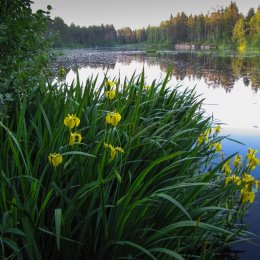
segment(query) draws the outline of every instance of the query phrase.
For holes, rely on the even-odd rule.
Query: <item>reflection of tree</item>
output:
[[[173,64],[173,69],[172,76],[175,76],[177,80],[183,80],[186,76],[192,79],[201,79],[203,78],[208,85],[213,88],[222,87],[228,92],[230,92],[234,86],[235,81],[242,78],[246,86],[252,85],[252,87],[256,92],[260,87],[260,58],[258,57],[245,58],[239,57],[228,57],[230,56],[220,57],[212,54],[198,53],[192,52],[188,53],[162,52],[155,55],[149,55],[144,52],[136,51],[100,51],[72,50],[74,51],[69,51],[63,56],[59,58],[56,66],[60,67],[61,65],[67,69],[77,66],[80,67],[88,66],[92,68],[113,69],[117,61],[118,62],[128,66],[131,62],[136,61],[150,65],[158,65],[162,71],[167,72],[170,65]]]
[[[260,59],[258,56],[258,59],[254,59],[248,66],[249,71],[247,72],[249,76],[252,86],[252,87],[256,92],[260,87]]]
[[[251,84],[254,91],[260,88],[260,61],[259,57],[228,57],[230,56],[220,57],[212,54],[190,53],[161,54],[156,56],[157,58],[148,56],[143,54],[140,57],[135,55],[134,59],[141,61],[146,57],[145,61],[149,64],[159,65],[161,70],[167,72],[169,65],[174,64],[173,74],[177,80],[183,80],[185,76],[195,79],[200,79],[204,78],[206,83],[212,88],[223,87],[228,92],[230,92],[234,86],[234,82],[242,78],[246,86]]]
[[[178,80],[183,80],[185,76],[187,76],[196,79],[200,79],[204,78],[205,81],[209,86],[214,88],[219,87],[223,87],[229,92],[232,88],[236,79],[230,66],[230,58],[220,58],[215,56],[209,55],[198,55],[194,53],[184,54],[186,53],[179,53],[181,54],[174,55],[171,60],[171,63],[174,63],[174,67],[173,74]],[[160,67],[163,71],[167,71],[170,62],[160,62]]]
[[[241,74],[242,70],[243,63],[243,59],[240,57],[236,58],[232,58],[231,60],[231,64],[232,70],[235,76],[239,78]]]
[[[130,63],[136,60],[139,62],[144,63],[146,61],[146,57],[143,52],[126,52],[122,53],[119,53],[117,57],[117,62],[121,63],[125,65],[130,65]]]

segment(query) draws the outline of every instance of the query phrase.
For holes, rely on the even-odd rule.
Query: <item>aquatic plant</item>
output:
[[[167,86],[170,70],[164,81],[157,84],[153,82],[147,89],[144,74],[116,83],[108,83],[105,77],[101,87],[97,86],[97,78],[90,78],[83,86],[77,81],[75,85],[41,85],[29,104],[25,96],[20,97],[21,102],[16,104],[9,117],[0,122],[1,153],[0,162],[1,167],[0,180],[1,189],[0,198],[1,219],[0,224],[0,256],[4,259],[99,259],[192,259],[198,258],[210,260],[219,256],[224,248],[237,240],[247,239],[245,227],[239,223],[254,197],[258,183],[249,173],[260,162],[252,148],[244,160],[237,155],[230,166],[233,155],[226,158],[222,153],[220,126],[213,123],[211,118],[205,118],[201,108],[202,101],[198,99],[194,90],[179,91],[177,87]],[[106,93],[108,86],[116,93],[112,100]]]

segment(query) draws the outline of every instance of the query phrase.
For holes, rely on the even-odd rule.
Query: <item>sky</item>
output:
[[[213,10],[212,8],[225,7],[229,5],[231,1],[229,0],[148,0],[32,0],[34,3],[32,7],[34,11],[40,9],[47,10],[47,5],[51,5],[53,9],[51,12],[51,17],[60,16],[69,26],[72,22],[77,25],[84,26],[107,24],[113,24],[116,29],[128,26],[133,29],[143,28],[149,25],[159,25],[161,21],[168,19],[172,13],[173,17],[179,12],[185,12],[187,15],[194,14],[206,13]],[[246,14],[251,7],[256,9],[260,4],[260,0],[235,0],[240,12]]]

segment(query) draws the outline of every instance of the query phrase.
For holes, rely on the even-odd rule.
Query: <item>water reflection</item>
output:
[[[65,55],[58,59],[57,68],[64,66],[68,73],[66,81],[69,85],[76,77],[76,69],[78,66],[80,79],[83,83],[91,75],[100,75],[98,82],[100,84],[106,71],[111,78],[130,78],[135,70],[138,75],[144,67],[146,78],[146,84],[150,84],[155,78],[158,82],[164,78],[168,69],[170,64],[174,65],[171,77],[170,85],[173,87],[177,85],[183,85],[183,88],[196,86],[196,90],[197,94],[205,98],[204,107],[209,117],[213,114],[215,118],[226,124],[226,127],[237,129],[251,129],[260,133],[260,118],[257,111],[260,111],[260,73],[260,57],[249,57],[245,58],[230,56],[221,57],[216,55],[216,53],[198,53],[192,52],[188,53],[172,52],[161,52],[155,55],[148,55],[142,51],[136,51],[70,50],[65,52]]]
[[[185,77],[189,77],[190,80],[199,80],[203,78],[208,86],[215,88],[224,88],[228,93],[232,90],[236,81],[242,78],[244,85],[251,88],[256,93],[260,87],[260,56],[248,57],[243,57],[227,56],[221,57],[215,53],[191,52],[160,52],[154,55],[149,55],[142,51],[112,51],[78,50],[70,50],[65,52],[65,56],[59,58],[57,65],[59,66],[62,64],[68,71],[72,68],[76,68],[89,67],[95,69],[109,69],[114,70],[117,63],[124,65],[130,65],[133,61],[141,63],[145,63],[149,66],[159,66],[161,71],[167,72],[170,64],[174,64],[172,75],[178,80],[184,80]]]

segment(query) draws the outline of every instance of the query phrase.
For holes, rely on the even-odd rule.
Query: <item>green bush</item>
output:
[[[164,82],[146,87],[144,74],[121,82],[110,82],[105,78],[101,86],[96,85],[97,78],[90,78],[83,87],[79,83],[79,78],[75,85],[41,85],[33,101],[28,102],[26,96],[16,105],[10,118],[0,122],[1,157],[0,162],[0,183],[1,187],[0,202],[1,219],[0,224],[0,236],[1,258],[6,259],[64,259],[212,259],[221,254],[225,248],[237,239],[245,239],[245,229],[239,222],[248,206],[248,200],[240,189],[251,192],[256,180],[237,184],[232,174],[240,176],[241,172],[252,170],[253,166],[236,164],[231,173],[228,164],[231,157],[221,160],[220,154],[222,137],[217,136],[218,128],[210,134],[212,122],[210,118],[205,119],[201,107],[202,101],[199,101],[193,90],[179,91],[177,87],[173,88],[167,87],[169,73]],[[212,163],[217,158],[222,162]]]
[[[45,12],[39,9],[36,13],[31,12],[31,0],[0,0],[0,85],[0,92],[1,96],[0,101],[0,110],[2,114],[6,104],[24,94],[29,95],[37,90],[39,82],[45,80],[46,75],[50,73],[48,66],[48,62],[51,56],[48,51],[49,45],[45,33],[49,20],[49,12]],[[48,6],[48,10],[50,10],[51,6]]]

